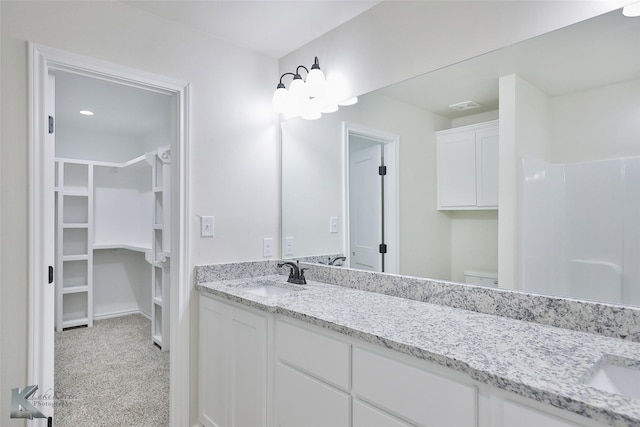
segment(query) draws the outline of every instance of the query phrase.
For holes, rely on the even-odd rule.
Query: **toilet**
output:
[[[465,270],[464,273],[465,279],[465,283],[475,285],[494,287],[498,287],[498,277],[497,273],[481,271],[475,271]]]

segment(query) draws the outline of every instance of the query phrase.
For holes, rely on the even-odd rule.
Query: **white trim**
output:
[[[94,320],[104,320],[114,318],[121,317],[134,314],[139,314],[143,316],[149,320],[151,320],[151,315],[142,311],[138,309],[132,309],[130,310],[123,310],[115,312],[98,315],[94,315]]]
[[[343,224],[343,245],[346,255],[350,254],[349,223],[349,184],[348,180],[349,154],[349,135],[353,134],[380,141],[383,145],[385,164],[387,168],[387,179],[385,183],[384,218],[385,238],[387,246],[387,256],[385,260],[385,272],[398,274],[400,270],[399,225],[399,170],[397,166],[399,161],[399,145],[400,139],[399,135],[348,122],[343,122],[342,142],[343,148],[343,172],[342,181],[344,208],[343,216],[345,220]]]
[[[44,201],[47,196],[44,184],[48,183],[43,174],[43,165],[46,161],[44,101],[46,97],[45,81],[50,70],[59,70],[78,74],[175,96],[178,102],[176,106],[176,133],[172,146],[172,194],[176,194],[172,204],[172,228],[174,235],[171,240],[171,253],[174,254],[171,272],[171,282],[177,285],[171,286],[170,327],[173,344],[170,354],[170,426],[180,427],[189,425],[190,405],[190,327],[192,290],[189,268],[189,196],[188,192],[189,138],[188,126],[189,84],[184,82],[69,53],[29,42],[29,112],[30,116],[29,137],[29,316],[28,384],[37,384],[45,377],[46,343],[42,343],[43,332],[53,324],[53,318],[49,324],[42,316],[41,308],[46,306],[42,298],[47,271],[42,266],[53,265],[53,260],[48,260],[43,252],[47,246],[47,237],[43,232],[43,225],[47,219],[47,212],[53,213],[53,206],[49,209]],[[36,425],[44,425],[42,420],[33,420]]]

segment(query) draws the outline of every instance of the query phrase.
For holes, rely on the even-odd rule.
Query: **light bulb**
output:
[[[303,107],[309,99],[308,92],[304,82],[299,75],[296,75],[290,86],[289,90],[290,100],[290,106],[292,111],[298,113],[298,114],[302,111]]]

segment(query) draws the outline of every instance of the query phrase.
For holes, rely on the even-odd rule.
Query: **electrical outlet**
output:
[[[284,255],[294,255],[294,238],[292,237],[285,237],[284,244]]]
[[[263,241],[263,256],[266,257],[272,257],[273,255],[273,239],[271,238],[264,238]]]
[[[214,235],[214,220],[213,216],[202,216],[201,219],[201,237],[213,237]]]

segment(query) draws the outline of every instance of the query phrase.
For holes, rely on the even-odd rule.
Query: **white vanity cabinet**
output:
[[[436,132],[437,146],[437,164],[438,210],[459,210],[498,209],[498,120],[479,124],[460,127]]]
[[[199,352],[199,421],[204,427],[267,427],[267,401],[268,319],[267,315],[254,310],[245,309],[235,305],[207,297],[200,297]]]
[[[276,364],[274,381],[275,385],[275,425],[279,427],[323,427],[327,426],[338,427],[349,427],[351,400],[350,392],[351,364],[351,344],[346,341],[333,338],[302,325],[294,324],[278,318],[275,328],[275,346]]]
[[[397,358],[392,354],[384,354],[355,346],[353,353],[353,394],[358,399],[397,418],[409,421],[411,425],[426,426],[440,426],[473,427],[477,426],[477,389],[473,384],[460,382],[434,371],[428,371],[417,365],[412,365]],[[354,423],[354,427],[367,425]],[[436,371],[446,371],[441,368]]]
[[[207,427],[249,426],[284,427],[433,427],[605,427],[601,423],[475,381],[466,374],[346,335],[284,316],[265,313],[211,296],[200,296],[200,385],[199,402],[200,424]]]

